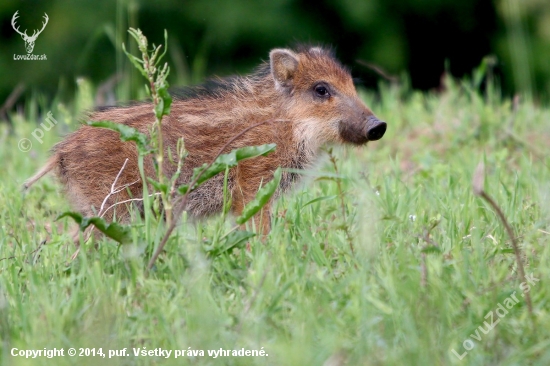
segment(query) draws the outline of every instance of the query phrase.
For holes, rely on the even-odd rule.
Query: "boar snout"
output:
[[[371,115],[365,118],[364,114],[353,123],[341,121],[339,124],[339,129],[340,135],[344,141],[359,145],[372,141],[378,140],[382,138],[386,131],[387,126],[386,123]]]
[[[386,131],[387,125],[386,123],[380,120],[374,116],[370,116],[367,118],[366,133],[367,137],[369,141],[373,141],[378,140],[383,137]]]

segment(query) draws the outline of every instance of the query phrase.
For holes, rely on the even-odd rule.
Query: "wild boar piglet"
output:
[[[276,151],[268,155],[242,161],[228,172],[228,191],[231,196],[231,211],[238,216],[245,205],[253,199],[260,186],[271,180],[276,168],[306,169],[314,163],[320,154],[320,148],[326,144],[349,143],[359,145],[382,138],[386,130],[386,123],[379,120],[358,96],[350,72],[336,60],[331,51],[320,47],[302,46],[295,50],[274,48],[269,55],[269,61],[262,64],[250,75],[211,80],[202,85],[184,89],[175,94],[170,116],[164,117],[162,124],[163,145],[165,149],[163,171],[170,178],[178,167],[168,159],[168,149],[175,157],[177,140],[182,137],[188,152],[177,185],[188,183],[194,168],[212,160],[223,146],[240,132],[256,124],[260,125],[247,131],[229,144],[224,153],[240,147],[273,143],[277,144]],[[138,168],[138,153],[134,142],[122,142],[116,132],[106,129],[83,126],[54,146],[52,156],[44,167],[25,183],[27,187],[53,169],[63,185],[68,198],[76,210],[87,216],[96,215],[118,174],[117,186],[128,186],[109,197],[106,207],[134,198],[141,198],[143,188]],[[108,120],[130,126],[148,134],[154,121],[152,103],[146,102],[131,106],[102,108],[90,114],[89,121]],[[224,174],[218,174],[190,194],[185,210],[194,217],[202,217],[219,212],[223,209]],[[254,219],[259,229],[265,233],[270,229],[270,202]],[[299,178],[299,174],[285,171],[275,197],[290,188]],[[110,220],[116,212],[117,221],[129,220],[129,211],[126,204],[118,204],[104,215]],[[155,178],[153,158],[150,154],[144,161],[145,175]],[[120,171],[127,158],[126,168]]]

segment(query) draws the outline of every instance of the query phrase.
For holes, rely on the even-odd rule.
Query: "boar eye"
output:
[[[317,84],[314,89],[317,96],[320,97],[327,98],[325,97],[330,97],[330,94],[326,86],[322,84]]]

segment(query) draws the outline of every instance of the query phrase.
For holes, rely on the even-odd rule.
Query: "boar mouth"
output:
[[[369,141],[375,141],[381,139],[384,135],[386,131],[387,125],[385,122],[381,121],[374,116],[370,116],[366,120],[366,124],[363,120],[361,123],[353,123],[342,121],[339,124],[339,132],[341,137],[346,141],[358,145],[363,144]]]

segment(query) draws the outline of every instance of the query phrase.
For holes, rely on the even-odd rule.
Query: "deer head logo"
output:
[[[21,35],[25,43],[25,46],[27,53],[32,53],[35,43],[37,36],[43,31],[47,24],[49,19],[46,12],[44,16],[45,21],[41,29],[37,32],[35,29],[31,37],[26,34],[27,30],[20,33],[18,25],[16,28],[16,20],[19,16],[17,10],[12,19],[11,23],[14,30]]]

